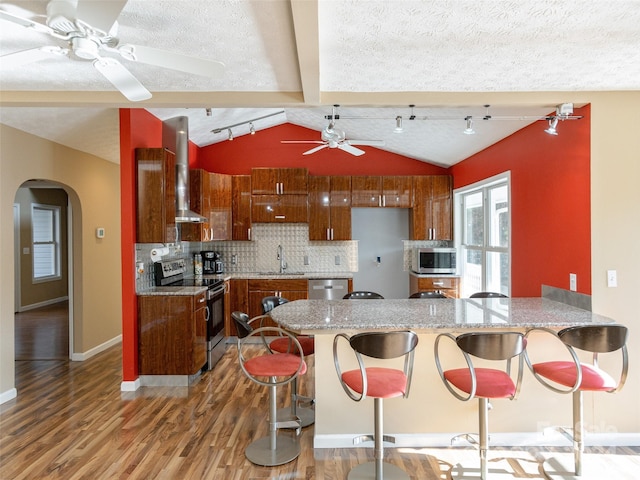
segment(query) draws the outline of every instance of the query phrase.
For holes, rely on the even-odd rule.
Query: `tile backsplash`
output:
[[[308,241],[308,224],[253,224],[252,229],[252,241],[184,242],[169,246],[169,254],[162,259],[185,258],[188,262],[188,272],[193,272],[193,254],[205,250],[214,250],[221,253],[226,273],[279,272],[279,261],[277,257],[278,245],[282,245],[288,273],[341,273],[358,271],[358,241]],[[138,264],[142,264],[144,272],[136,275],[136,290],[141,291],[154,286],[153,265],[151,258],[151,250],[165,246],[161,244],[136,244],[134,273]],[[450,246],[449,242],[414,241],[407,240],[403,242],[404,258],[404,270],[410,271],[411,253],[412,247],[431,246]]]

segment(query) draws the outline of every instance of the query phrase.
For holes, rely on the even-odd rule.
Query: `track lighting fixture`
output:
[[[557,131],[558,117],[553,117],[548,120],[549,124],[549,127],[544,131],[547,133],[551,135],[558,135]]]
[[[229,140],[233,140],[233,136],[230,129],[244,125],[249,124],[249,134],[254,135],[256,131],[255,129],[254,122],[271,117],[277,115],[286,113],[282,110],[268,114],[255,118],[230,125],[218,128],[211,130],[211,133],[218,134],[228,129],[229,135]]]
[[[474,129],[473,128],[473,121],[472,116],[467,116],[466,118],[465,116],[466,124],[466,128],[463,132],[463,133],[468,135],[472,135],[476,133]]]
[[[396,116],[396,126],[394,130],[394,133],[401,133],[403,132],[402,117],[400,116]]]
[[[212,115],[212,109],[210,108],[206,108],[205,111],[206,111],[206,115],[207,117],[211,117]]]

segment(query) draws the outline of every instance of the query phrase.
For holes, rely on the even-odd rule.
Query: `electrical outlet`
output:
[[[570,276],[570,290],[573,291],[577,291],[577,275],[573,273],[570,273],[569,278]]]
[[[309,261],[309,257],[308,255],[304,255],[303,260],[304,265],[306,266],[310,265]]]
[[[617,271],[615,270],[608,270],[607,273],[607,286],[610,287],[617,287]]]
[[[336,255],[335,258],[335,265],[340,265],[341,263],[341,259],[339,255]]]

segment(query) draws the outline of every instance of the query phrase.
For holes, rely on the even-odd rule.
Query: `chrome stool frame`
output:
[[[394,443],[396,438],[383,434],[383,398],[408,397],[410,389],[413,366],[414,352],[418,342],[418,335],[410,331],[394,331],[392,332],[366,332],[351,336],[341,333],[334,337],[333,348],[334,363],[339,380],[346,394],[354,401],[361,401],[369,395],[374,399],[374,434],[356,437],[353,441],[354,446],[366,441],[373,441],[375,461],[359,465],[351,469],[348,475],[348,480],[381,479],[392,480],[409,480],[408,474],[397,466],[384,462],[384,452],[383,441]],[[338,342],[342,339],[348,341],[358,362],[359,369],[342,372],[339,363]],[[382,367],[366,368],[363,356],[381,359],[391,359],[404,357],[404,366],[402,370]],[[383,385],[372,389],[368,377],[387,380]]]

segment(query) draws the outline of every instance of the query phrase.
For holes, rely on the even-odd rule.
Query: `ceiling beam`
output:
[[[320,75],[319,42],[318,4],[317,0],[291,0],[291,7],[300,77],[305,105],[319,105],[320,99]]]

